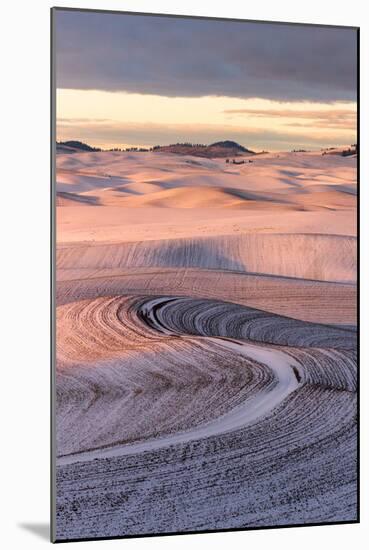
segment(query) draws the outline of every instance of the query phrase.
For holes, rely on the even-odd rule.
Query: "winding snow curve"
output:
[[[274,372],[275,382],[272,390],[264,389],[241,405],[236,407],[227,413],[207,423],[192,428],[188,430],[163,437],[156,438],[134,444],[121,445],[108,448],[74,454],[58,458],[58,464],[63,465],[81,461],[92,460],[96,458],[106,458],[115,457],[155,450],[171,445],[178,444],[225,433],[247,426],[269,412],[298,387],[298,382],[292,367],[297,365],[293,358],[278,350],[270,350],[239,341],[207,338],[209,340],[214,340],[223,347],[239,353],[265,365]]]

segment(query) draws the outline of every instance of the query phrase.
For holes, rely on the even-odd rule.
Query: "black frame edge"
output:
[[[55,370],[56,318],[56,210],[55,206],[56,158],[56,75],[55,50],[55,9],[51,7],[50,12],[50,110],[50,202],[51,211],[50,216],[50,298],[51,304],[50,327],[51,338],[50,349],[50,432],[51,447],[50,450],[50,542],[56,542],[56,430],[55,393],[56,389],[55,374]]]
[[[361,152],[360,141],[360,26],[357,29],[357,122],[356,126],[357,134],[357,160],[356,164],[357,174],[357,256],[357,348],[358,352],[357,365],[357,522],[360,523],[361,502],[360,501],[360,481],[361,477],[360,466],[360,391],[361,390],[360,381],[361,362],[360,359],[360,339],[361,335],[360,324],[360,288],[361,284],[360,273],[360,187],[361,183],[360,178],[360,156]]]

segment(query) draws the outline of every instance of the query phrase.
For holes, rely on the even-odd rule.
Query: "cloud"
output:
[[[191,97],[218,95],[246,98],[259,97],[283,101],[306,100],[319,101],[356,100],[356,33],[355,29],[309,26],[298,26],[244,22],[128,15],[57,10],[55,14],[56,26],[56,62],[57,84],[58,88],[91,89]]]
[[[112,119],[106,118],[85,118],[87,117],[79,118],[66,118],[60,117],[62,118],[58,118],[58,122],[67,124],[86,123],[103,123],[112,121]]]
[[[225,139],[235,140],[248,148],[282,150],[304,147],[313,147],[318,148],[322,146],[345,145],[355,141],[355,131],[350,136],[330,132],[318,134],[312,130],[296,131],[292,132],[271,130],[238,126],[232,126],[200,124],[195,126],[191,124],[173,124],[173,125],[112,122],[100,123],[89,122],[70,124],[61,123],[59,118],[57,124],[58,140],[78,139],[96,146],[118,146],[122,144],[143,145],[167,144],[187,141],[206,144]]]
[[[357,112],[349,109],[312,110],[310,109],[228,109],[223,111],[225,114],[241,116],[245,115],[249,118],[262,118],[260,119],[276,118],[280,120],[280,124],[284,126],[324,128],[355,130],[357,126]],[[301,119],[305,122],[284,122],[280,119]]]

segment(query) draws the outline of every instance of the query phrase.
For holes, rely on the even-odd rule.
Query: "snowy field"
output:
[[[57,154],[57,539],[356,520],[356,158],[318,153],[275,153],[252,156],[253,162],[234,166],[223,159],[209,159],[166,153],[96,153]]]

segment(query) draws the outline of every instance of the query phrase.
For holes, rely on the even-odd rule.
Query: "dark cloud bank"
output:
[[[310,27],[158,17],[60,11],[56,11],[57,86],[61,88],[92,89],[192,97],[208,95],[223,95],[246,98],[259,97],[277,100],[349,101],[356,100],[356,30],[347,28]]]

